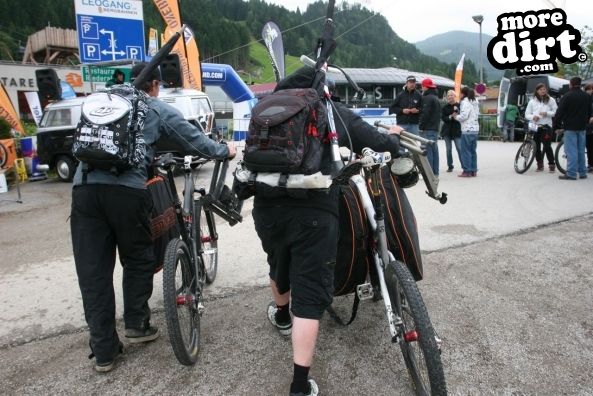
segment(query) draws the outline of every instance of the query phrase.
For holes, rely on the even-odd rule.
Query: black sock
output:
[[[289,308],[289,304],[285,304],[287,305],[277,305],[277,311],[275,315],[277,324],[278,323],[283,323],[281,324],[289,323],[291,320]]]
[[[290,393],[301,393],[308,394],[310,390],[310,385],[308,381],[308,375],[310,367],[301,366],[295,363],[294,366],[293,382],[291,384]]]

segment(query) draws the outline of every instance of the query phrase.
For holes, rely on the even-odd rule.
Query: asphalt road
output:
[[[593,395],[593,273],[591,255],[593,240],[593,180],[571,182],[559,181],[556,175],[531,172],[517,176],[512,170],[512,159],[518,146],[493,142],[480,142],[478,148],[480,177],[468,180],[444,172],[441,176],[441,190],[449,192],[450,201],[444,207],[425,197],[421,184],[407,191],[418,220],[426,277],[419,284],[434,325],[445,343],[442,356],[450,395]],[[266,284],[266,265],[254,232],[248,204],[244,223],[233,228],[220,225],[222,246],[220,275],[211,289],[202,322],[202,347],[197,365],[185,368],[177,363],[167,338],[159,293],[159,278],[155,279],[154,323],[162,329],[162,337],[148,346],[130,346],[114,372],[104,375],[94,373],[88,355],[87,338],[70,250],[68,224],[69,186],[52,181],[26,184],[23,204],[0,202],[0,305],[0,388],[4,394],[140,394],[285,395],[291,379],[290,343],[280,338],[266,321],[265,310],[270,299]],[[337,327],[327,315],[322,322],[317,355],[311,374],[318,381],[323,395],[392,394],[413,394],[398,350],[390,343],[381,303],[363,302],[356,321],[348,328]],[[350,309],[351,298],[341,297],[334,302],[341,313]]]

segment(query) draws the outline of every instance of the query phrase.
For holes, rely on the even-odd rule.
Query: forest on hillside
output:
[[[317,38],[321,31],[327,4],[320,0],[311,4],[303,10],[290,11],[281,6],[269,4],[261,0],[179,0],[183,21],[192,28],[197,38],[202,61],[231,64],[234,68],[249,68],[250,62],[248,43],[261,39],[261,29],[266,22],[271,20],[278,24],[283,31],[285,52],[291,55],[312,54]],[[452,77],[455,69],[455,64],[442,62],[435,57],[423,54],[414,45],[403,40],[393,31],[384,17],[359,5],[338,2],[334,16],[338,46],[331,61],[343,67],[363,67],[374,68],[391,66]],[[49,25],[58,27],[75,29],[74,0],[19,0],[17,8],[13,0],[0,0],[0,60],[20,60],[28,35]],[[145,29],[152,27],[162,31],[163,22],[152,0],[143,0],[144,8]],[[478,81],[477,67],[471,62],[466,62],[464,70],[464,83],[469,84]],[[397,64],[392,60],[397,57]]]

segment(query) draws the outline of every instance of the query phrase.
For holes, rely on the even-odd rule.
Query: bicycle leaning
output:
[[[218,265],[218,237],[214,213],[233,225],[243,220],[240,213],[242,204],[225,184],[229,159],[215,161],[208,194],[203,187],[197,188],[195,182],[197,170],[209,160],[194,156],[174,157],[170,152],[157,158],[153,164],[153,169],[165,179],[165,183],[174,202],[175,220],[178,231],[178,236],[170,240],[165,251],[163,266],[163,296],[166,321],[170,340],[175,356],[183,365],[191,365],[196,362],[200,346],[200,318],[204,311],[204,286],[215,281]],[[175,166],[181,166],[184,174],[183,202],[178,197],[174,176]]]
[[[536,144],[534,137],[535,132],[531,130],[527,130],[524,137],[524,141],[519,148],[516,154],[514,162],[514,168],[517,173],[522,174],[526,172],[530,167],[535,160]]]

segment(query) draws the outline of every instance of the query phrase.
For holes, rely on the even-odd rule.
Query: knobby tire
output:
[[[196,266],[192,263],[190,250],[182,240],[176,238],[171,240],[167,246],[163,268],[164,306],[168,331],[171,344],[176,357],[184,365],[192,365],[197,361],[200,344],[200,315],[198,309],[198,304],[201,298],[200,286]]]
[[[447,395],[445,378],[439,350],[435,337],[435,333],[419,290],[411,274],[405,264],[398,261],[392,261],[387,266],[385,272],[385,279],[391,302],[395,313],[400,316],[403,322],[400,328],[399,342],[401,351],[417,395]],[[416,341],[405,341],[403,334],[416,330],[418,337]]]

